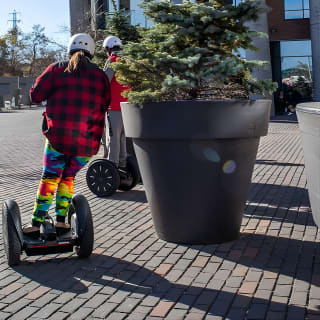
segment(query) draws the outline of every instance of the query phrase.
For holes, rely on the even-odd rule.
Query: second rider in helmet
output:
[[[128,100],[122,96],[123,91],[128,90],[128,86],[121,85],[117,80],[114,72],[112,68],[112,63],[117,61],[122,43],[118,37],[114,36],[108,36],[103,43],[103,47],[108,57],[105,65],[104,70],[110,82],[111,90],[112,93],[111,100],[108,110],[109,118],[109,127],[107,140],[108,146],[108,154],[107,159],[115,164],[116,167],[120,169],[120,172],[126,168],[127,153],[126,146],[126,140],[123,123],[120,103]]]

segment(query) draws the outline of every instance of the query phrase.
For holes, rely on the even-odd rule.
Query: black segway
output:
[[[97,159],[91,162],[89,166],[86,174],[86,178],[87,184],[90,190],[96,195],[100,197],[111,196],[117,189],[121,190],[126,191],[130,190],[135,187],[140,180],[140,174],[138,166],[136,159],[132,156],[128,156],[127,161],[127,165],[125,169],[119,169],[110,161],[106,159]]]
[[[5,252],[7,257],[9,266],[14,266],[20,263],[20,256],[23,251],[29,256],[51,254],[69,252],[73,252],[73,247],[80,258],[86,258],[92,253],[94,240],[94,235],[91,211],[87,200],[83,195],[78,194],[73,196],[68,215],[68,222],[71,226],[71,230],[63,234],[57,234],[55,228],[53,219],[48,214],[41,227],[40,237],[37,239],[24,235],[22,231],[21,217],[18,205],[14,200],[8,200],[3,204],[2,211],[2,234]]]

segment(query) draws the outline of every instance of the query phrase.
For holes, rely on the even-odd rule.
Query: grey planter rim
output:
[[[304,103],[297,104],[296,111],[301,112],[315,114],[320,114],[320,103],[314,102],[308,102]],[[318,107],[315,106],[318,105]]]
[[[196,99],[192,100],[166,100],[160,101],[140,102],[135,103],[125,102],[121,102],[121,104],[136,105],[142,106],[150,104],[161,104],[166,102],[171,103],[173,102],[177,104],[181,104],[191,102],[198,102],[207,103],[218,102],[222,102],[229,103],[227,102],[247,103],[264,103],[267,101],[273,101],[270,99],[199,99],[200,100]]]
[[[182,140],[189,139],[202,140],[258,137],[266,135],[268,131],[268,121],[270,112],[271,100],[185,100],[183,101],[174,101],[152,102],[142,104],[134,103],[121,103],[121,108],[125,131],[127,137],[143,139],[147,138],[158,139]]]

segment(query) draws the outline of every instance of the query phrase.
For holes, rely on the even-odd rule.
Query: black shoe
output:
[[[34,226],[30,225],[26,225],[28,226],[23,227],[22,232],[23,230],[23,235],[29,237],[33,239],[39,239],[40,237],[40,227],[38,230],[30,231],[28,230],[34,228]]]
[[[71,226],[69,225],[65,225],[69,227],[57,227],[57,226],[55,227],[56,233],[59,236],[63,235],[67,233],[71,230]]]

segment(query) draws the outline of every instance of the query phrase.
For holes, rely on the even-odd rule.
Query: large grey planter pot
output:
[[[296,109],[299,126],[302,133],[302,139],[305,165],[307,177],[307,184],[308,190],[312,211],[313,218],[317,226],[320,227],[320,102],[310,102],[308,103],[303,103],[298,105]]]
[[[200,244],[219,243],[235,239],[239,234],[243,212],[246,202],[260,137],[267,134],[271,102],[267,100],[247,101],[184,101],[137,104],[121,103],[126,136],[133,138],[134,147],[157,234],[163,240],[179,243]]]

